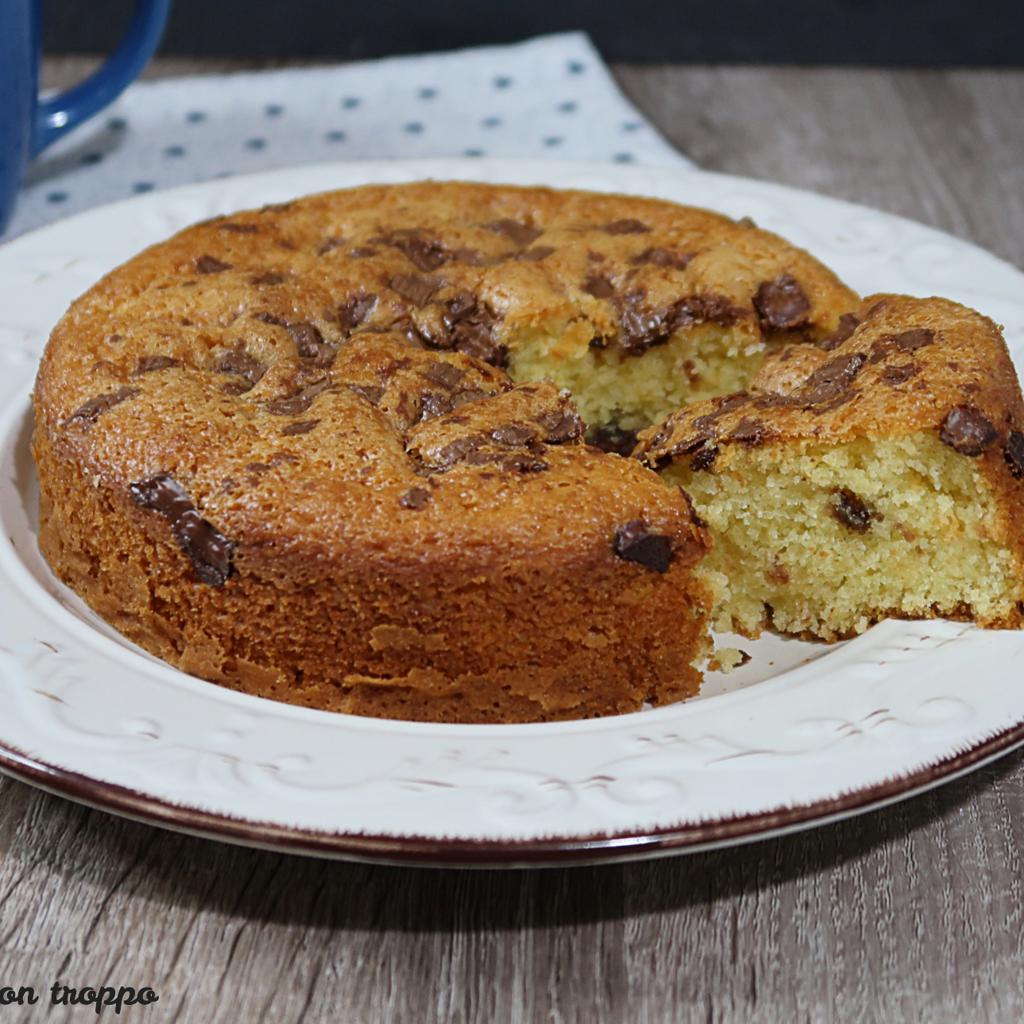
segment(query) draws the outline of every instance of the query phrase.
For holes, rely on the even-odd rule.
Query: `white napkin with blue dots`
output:
[[[330,160],[467,156],[550,158],[670,165],[688,164],[625,99],[590,40],[580,32],[538,38],[519,44],[316,68],[190,77],[136,83],[104,114],[70,133],[31,167],[5,239],[81,210],[144,192],[226,176]]]

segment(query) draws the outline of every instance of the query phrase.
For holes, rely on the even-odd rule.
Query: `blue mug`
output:
[[[53,98],[40,100],[38,94],[39,54],[39,11],[41,0],[0,0],[0,234],[5,229],[12,212],[18,188],[29,160],[74,127],[112,102],[140,73],[160,40],[171,0],[136,0],[133,18],[125,38],[106,63],[82,83]]]

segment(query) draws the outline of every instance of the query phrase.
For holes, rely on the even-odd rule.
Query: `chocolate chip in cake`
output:
[[[609,278],[605,275],[591,273],[583,283],[582,289],[595,298],[604,299],[612,297],[615,293],[615,287]]]
[[[276,271],[267,271],[249,278],[251,283],[258,286],[272,286],[284,283],[288,277],[287,273]]]
[[[998,433],[995,427],[979,410],[972,406],[962,405],[953,408],[944,419],[940,429],[940,440],[961,454],[971,457],[978,457],[997,440]]]
[[[672,561],[672,545],[670,537],[650,532],[648,525],[642,520],[637,519],[629,522],[617,529],[613,543],[613,551],[619,558],[636,563],[658,573],[667,573]]]
[[[314,366],[320,369],[330,368],[336,357],[336,348],[332,345],[326,343],[320,330],[313,324],[306,322],[297,322],[284,325],[295,344],[300,358],[309,362]]]
[[[544,432],[544,440],[551,444],[561,444],[577,440],[583,436],[585,428],[583,421],[573,408],[568,408],[551,410],[541,414],[537,419],[538,424]]]
[[[650,226],[636,219],[632,219],[626,218],[617,220],[604,224],[601,229],[606,233],[614,235],[620,235],[642,233],[650,232]]]
[[[422,375],[432,382],[452,390],[462,382],[466,375],[466,370],[447,362],[437,361],[428,364],[421,371]]]
[[[810,301],[797,281],[790,274],[783,274],[770,282],[763,282],[758,288],[753,300],[754,305],[764,325],[768,328],[778,330],[795,328],[805,325],[808,321],[807,315],[811,308]]]
[[[359,246],[351,249],[348,253],[348,257],[355,259],[363,259],[373,257],[377,255],[377,249],[367,246]]]
[[[794,393],[793,398],[800,404],[806,407],[828,405],[840,399],[849,399],[851,385],[865,364],[867,357],[860,351],[837,356],[823,364],[807,377],[802,386]]]
[[[850,338],[860,324],[859,318],[853,313],[841,314],[836,330],[820,342],[820,347],[827,351],[834,349]]]
[[[302,435],[308,433],[317,427],[320,422],[319,418],[314,420],[298,421],[284,427],[279,433],[284,436],[293,436]]]
[[[219,273],[231,269],[231,265],[209,254],[204,254],[196,258],[194,262],[195,269],[197,273],[205,275]]]
[[[1004,451],[1004,456],[1013,478],[1024,478],[1024,433],[1012,429],[1009,433]]]
[[[256,385],[266,372],[266,366],[247,351],[243,343],[238,343],[235,347],[220,357],[215,366],[215,370],[220,373],[243,377],[250,387]]]
[[[834,517],[848,529],[857,533],[864,533],[868,531],[874,519],[880,518],[871,505],[847,488],[842,488],[833,492],[830,501],[830,509]]]
[[[729,434],[729,438],[748,447],[757,447],[773,435],[773,431],[761,420],[744,416]]]
[[[113,391],[99,395],[85,402],[69,416],[65,422],[65,426],[75,424],[88,428],[102,415],[117,405],[136,396],[140,393],[140,388],[122,386]]]
[[[490,433],[491,438],[499,445],[513,447],[525,445],[535,439],[535,432],[531,427],[521,424],[509,423],[493,428]]]
[[[899,386],[916,376],[920,371],[920,367],[912,363],[898,365],[886,366],[883,370],[880,376],[881,382],[888,386],[893,387]]]
[[[493,333],[497,320],[494,314],[470,292],[460,292],[446,302],[441,322],[445,332],[440,336],[427,339],[427,343],[438,348],[452,348],[503,369],[507,363],[508,352],[506,347],[495,339]]]
[[[429,273],[437,269],[449,259],[446,249],[439,240],[426,237],[417,229],[397,229],[384,236],[369,240],[373,243],[390,245],[400,251],[421,271]]]
[[[297,415],[306,411],[316,397],[330,388],[330,382],[327,378],[308,386],[288,396],[270,401],[266,406],[267,411],[274,415]]]
[[[398,294],[418,307],[424,306],[445,282],[443,278],[412,274],[399,274],[391,278],[390,287]]]
[[[359,395],[372,405],[378,405],[384,394],[385,389],[378,385],[350,384],[346,385],[351,391]]]
[[[133,377],[141,376],[146,374],[180,366],[181,364],[179,360],[170,356],[160,355],[148,355],[140,358],[137,363],[135,368],[132,373]]]
[[[487,229],[507,237],[516,245],[523,248],[528,246],[543,234],[542,230],[509,218],[504,218],[482,225]]]
[[[706,443],[695,452],[690,461],[690,466],[691,470],[699,472],[709,470],[716,460],[719,454],[719,448],[715,445]]]
[[[340,247],[345,244],[345,239],[334,236],[323,239],[317,249],[317,255],[324,255]]]
[[[400,505],[404,508],[417,511],[422,510],[426,505],[430,498],[430,494],[428,490],[422,487],[413,487],[400,497]]]
[[[183,487],[167,473],[130,485],[130,493],[136,504],[143,508],[155,511],[167,520],[174,536],[192,564],[201,582],[214,586],[222,586],[232,574],[234,545],[210,523],[201,517]]]
[[[350,297],[337,307],[337,316],[340,326],[346,331],[351,331],[365,322],[377,303],[377,296],[373,294],[357,294]]]
[[[664,248],[652,247],[632,257],[630,263],[634,265],[649,265],[680,270],[684,270],[693,259],[695,254],[691,252],[676,253]]]
[[[894,352],[911,353],[919,349],[933,344],[935,336],[933,330],[920,328],[905,331],[898,334],[891,334],[880,337],[873,344],[871,349],[870,362],[875,363],[882,361]]]
[[[538,262],[545,259],[556,251],[554,247],[550,246],[536,246],[524,250],[516,255],[516,259],[521,261]]]

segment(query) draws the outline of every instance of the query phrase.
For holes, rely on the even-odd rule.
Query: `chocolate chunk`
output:
[[[619,299],[619,343],[628,354],[635,355],[642,354],[649,348],[667,341],[673,331],[668,319],[667,310],[657,311],[643,305],[644,292],[637,288]]]
[[[205,254],[195,258],[194,264],[196,272],[204,275],[218,273],[231,269],[231,265],[211,255]]]
[[[548,468],[548,463],[532,454],[522,453],[517,453],[495,460],[498,468],[506,472],[514,472],[524,474],[542,472]]]
[[[295,436],[308,433],[317,427],[320,421],[318,418],[313,420],[297,421],[284,427],[280,432],[282,436]]]
[[[427,392],[420,397],[419,414],[417,418],[420,422],[451,412],[453,408],[452,400],[450,395]]]
[[[872,364],[882,361],[895,352],[910,353],[934,343],[934,332],[927,329],[913,329],[901,333],[882,336],[873,343],[870,358]]]
[[[102,415],[117,405],[140,394],[140,389],[133,387],[123,386],[113,391],[99,395],[85,402],[67,418],[64,425],[77,424],[88,428]]]
[[[861,322],[855,314],[847,313],[841,316],[834,332],[820,342],[820,347],[827,351],[834,349],[851,337]]]
[[[883,369],[879,379],[885,384],[891,387],[895,387],[901,385],[918,374],[920,371],[920,367],[912,363],[899,365],[887,366]]]
[[[432,382],[452,390],[456,388],[466,375],[465,370],[452,364],[440,361],[429,364],[421,370],[422,375]]]
[[[268,402],[265,409],[273,415],[297,415],[306,411],[317,396],[329,389],[330,383],[329,379],[324,379],[302,389],[294,394]]]
[[[481,266],[492,265],[493,261],[489,257],[485,257],[482,253],[475,249],[466,247],[452,250],[448,253],[450,261],[455,262],[462,263],[473,266]]]
[[[842,397],[844,401],[852,397],[849,389],[868,358],[862,352],[854,352],[835,357],[817,368],[805,381],[793,397],[802,405],[806,407],[829,404]]]
[[[360,396],[373,405],[378,405],[384,394],[384,388],[378,385],[347,384],[349,389]]]
[[[753,218],[745,214],[744,216],[737,218],[735,222],[737,226],[744,227],[750,229],[756,229],[757,225]]]
[[[391,244],[413,262],[417,269],[428,273],[438,267],[447,260],[447,254],[441,244],[434,239],[426,239],[418,234],[408,234],[408,236],[397,238]]]
[[[693,454],[690,463],[690,468],[694,471],[706,471],[713,465],[717,458],[719,453],[719,448],[715,445],[706,443]]]
[[[707,293],[682,298],[672,307],[669,318],[673,331],[696,324],[710,322],[723,327],[730,326],[743,317],[743,311],[734,305],[724,296]]]
[[[137,363],[135,368],[132,373],[132,377],[136,377],[174,367],[182,365],[179,360],[170,356],[160,355],[148,355],[140,358]]]
[[[275,271],[268,271],[250,278],[251,284],[269,286],[282,284],[286,281],[288,276],[286,273]]]
[[[637,435],[635,431],[623,429],[614,424],[609,424],[590,430],[587,439],[588,443],[600,450],[607,453],[614,453],[626,457],[630,455],[636,446],[637,440]]]
[[[614,235],[620,235],[640,233],[648,233],[651,229],[647,224],[635,219],[620,219],[604,224],[601,229],[606,233]]]
[[[494,442],[502,446],[513,447],[525,445],[535,439],[535,431],[528,426],[511,423],[498,426],[491,430],[490,435]]]
[[[642,265],[647,264],[665,268],[671,268],[684,271],[696,254],[690,252],[678,253],[662,248],[652,247],[634,256],[630,261],[634,265]]]
[[[1009,433],[1004,451],[1005,460],[1013,477],[1019,479],[1024,477],[1024,433],[1012,429]]]
[[[528,246],[543,234],[542,230],[509,218],[504,218],[482,225],[487,229],[507,237],[516,245],[523,248]]]
[[[868,531],[874,519],[879,517],[871,506],[852,491],[846,488],[841,488],[832,493],[830,504],[830,509],[834,517],[848,529],[857,533],[864,533]]]
[[[506,365],[508,352],[506,347],[495,339],[493,334],[496,318],[485,305],[479,302],[475,296],[468,292],[460,292],[445,303],[445,308],[441,318],[444,331],[442,336],[428,338],[426,343],[436,348],[455,349],[495,366],[502,367]]]
[[[377,303],[377,296],[373,294],[355,294],[338,306],[337,311],[338,322],[344,330],[350,331],[363,324]]]
[[[790,329],[805,325],[811,304],[798,282],[790,274],[782,274],[773,281],[761,283],[752,301],[764,325],[772,329]]]
[[[318,255],[324,255],[340,247],[346,243],[343,238],[332,236],[323,240],[317,248]]]
[[[584,434],[585,426],[581,418],[570,406],[569,408],[551,410],[540,415],[537,419],[538,424],[544,432],[544,440],[551,444],[561,444],[579,439]]]
[[[895,348],[902,352],[909,353],[932,344],[934,340],[934,331],[927,329],[910,329],[892,337],[892,341]]]
[[[399,274],[391,278],[390,287],[402,297],[413,303],[417,308],[425,305],[435,293],[445,282],[443,278],[411,274]]]
[[[348,255],[350,258],[357,259],[363,259],[372,257],[377,255],[377,250],[374,248],[366,246],[361,246],[349,250]]]
[[[420,487],[413,487],[400,497],[400,505],[404,508],[418,511],[423,509],[429,500],[430,494],[427,489]]]
[[[537,262],[545,259],[556,251],[554,247],[550,246],[536,246],[531,248],[524,250],[516,255],[516,260]]]
[[[959,453],[971,457],[978,457],[997,440],[998,432],[991,422],[977,409],[972,406],[962,405],[953,408],[944,419],[940,429],[940,439]]]
[[[232,574],[234,545],[211,524],[200,516],[184,488],[167,473],[130,485],[130,492],[135,503],[143,508],[155,511],[166,519],[176,540],[191,562],[201,582],[214,586],[222,586]]]
[[[740,421],[729,434],[729,438],[748,447],[755,447],[760,445],[768,438],[772,436],[773,431],[760,420],[744,417]]]
[[[295,343],[300,358],[310,363],[317,368],[324,369],[329,368],[333,363],[336,357],[336,347],[325,342],[322,334],[316,326],[308,322],[284,323],[283,325]]]
[[[615,293],[615,287],[608,277],[604,275],[591,273],[587,278],[582,287],[585,292],[596,298],[603,299],[612,297]]]
[[[637,519],[629,522],[616,530],[613,546],[614,555],[627,561],[634,562],[646,568],[659,573],[667,572],[672,561],[672,545],[670,537],[651,533],[645,521]]]
[[[220,373],[236,375],[245,379],[250,387],[255,385],[266,372],[266,366],[247,351],[241,342],[220,358],[215,365],[215,370]]]

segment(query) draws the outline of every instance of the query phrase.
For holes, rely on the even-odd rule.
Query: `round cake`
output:
[[[41,487],[40,548],[57,574],[126,637],[190,673],[252,694],[328,710],[443,722],[542,721],[623,712],[692,695],[699,686],[715,592],[698,568],[710,542],[684,491],[624,456],[639,432],[686,403],[745,387],[770,352],[828,339],[858,298],[808,254],[752,224],[657,200],[530,188],[426,182],[334,192],[198,224],[125,263],[74,303],[52,333],[36,382],[34,451]]]

